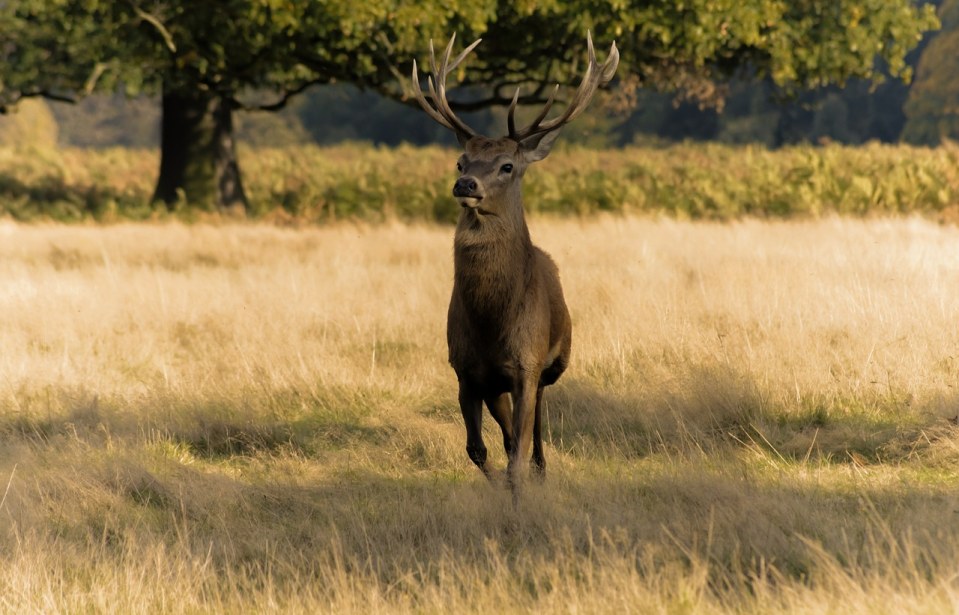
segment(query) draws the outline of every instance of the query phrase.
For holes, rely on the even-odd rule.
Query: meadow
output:
[[[532,235],[558,262],[574,324],[573,364],[546,396],[547,482],[529,485],[516,509],[505,487],[487,483],[469,461],[445,345],[445,313],[452,278],[451,227],[418,222],[344,222],[298,228],[246,222],[80,225],[0,223],[0,610],[12,613],[383,612],[936,613],[959,611],[959,290],[959,228],[918,217],[824,217],[787,221],[747,219],[723,223],[619,214],[584,217],[532,216]],[[491,445],[491,461],[505,466],[503,451]],[[487,443],[498,442],[494,425],[487,419]]]

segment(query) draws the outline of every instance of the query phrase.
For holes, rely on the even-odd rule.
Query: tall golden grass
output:
[[[515,511],[507,490],[487,483],[467,459],[452,370],[445,364],[445,310],[451,283],[451,229],[417,225],[341,225],[293,230],[261,225],[0,226],[0,608],[7,612],[601,612],[860,613],[947,612],[959,609],[959,435],[956,430],[959,332],[959,230],[919,220],[698,223],[627,218],[583,220],[533,219],[531,232],[559,264],[574,323],[573,366],[547,394],[547,483],[530,487]],[[492,460],[505,464],[494,428],[486,425]]]

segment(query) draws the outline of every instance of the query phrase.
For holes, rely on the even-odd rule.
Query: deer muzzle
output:
[[[477,208],[483,197],[482,190],[474,177],[464,176],[456,180],[453,189],[453,195],[462,207],[466,207]]]

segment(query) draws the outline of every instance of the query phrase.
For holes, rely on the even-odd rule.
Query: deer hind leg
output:
[[[546,470],[546,465],[543,448],[542,435],[542,415],[541,408],[543,392],[544,387],[538,386],[536,394],[534,421],[533,426],[532,459],[531,476],[538,481],[542,482],[545,478]]]
[[[501,429],[503,437],[504,449],[509,458],[512,448],[512,405],[508,392],[495,397],[488,397],[484,400],[491,414]]]
[[[461,381],[459,391],[459,401],[467,433],[466,451],[469,457],[489,479],[491,477],[487,465],[487,449],[482,437],[482,398],[472,392],[468,386]]]

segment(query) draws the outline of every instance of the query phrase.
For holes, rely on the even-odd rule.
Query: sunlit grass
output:
[[[11,612],[143,611],[438,612],[525,611],[648,612],[947,612],[959,608],[958,438],[959,230],[918,220],[702,223],[610,218],[589,221],[533,219],[533,238],[557,260],[574,322],[573,363],[561,382],[547,391],[547,483],[530,487],[516,511],[506,490],[486,483],[467,458],[452,369],[445,362],[445,315],[452,274],[450,228],[428,226],[336,226],[288,230],[262,225],[0,226],[0,609]],[[493,462],[506,464],[494,426],[485,426]]]

